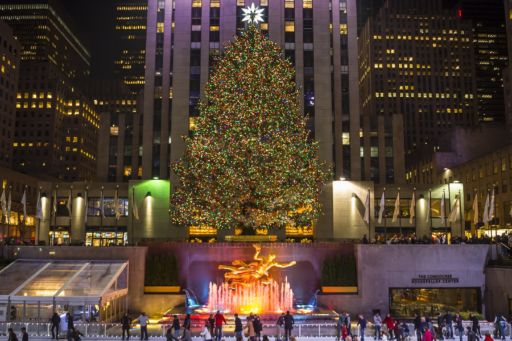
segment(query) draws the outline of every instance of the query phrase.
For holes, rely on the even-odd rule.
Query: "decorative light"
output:
[[[257,24],[264,21],[263,17],[263,13],[264,9],[260,8],[253,3],[251,5],[246,8],[242,9],[243,13],[243,17],[242,21],[251,24]]]

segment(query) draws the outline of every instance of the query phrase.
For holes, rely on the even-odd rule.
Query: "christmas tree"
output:
[[[262,35],[255,24],[250,26],[227,47],[222,58],[218,60],[205,89],[205,95],[199,106],[199,116],[196,121],[196,128],[191,137],[186,138],[186,150],[181,160],[172,167],[180,182],[172,196],[171,215],[175,224],[186,226],[205,226],[219,228],[238,228],[249,229],[292,226],[307,226],[317,219],[320,212],[319,195],[323,184],[328,178],[328,167],[317,159],[317,143],[309,140],[304,117],[301,113],[298,100],[299,93],[294,82],[294,70],[290,62],[283,58],[281,48]]]

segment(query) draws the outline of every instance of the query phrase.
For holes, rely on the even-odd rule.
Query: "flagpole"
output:
[[[130,246],[131,245],[133,245],[133,228],[134,220],[135,218],[133,214],[133,209],[131,213],[132,218],[131,220],[130,229],[129,240],[131,240]],[[133,186],[132,189],[132,205],[136,205],[135,198],[135,186]]]
[[[384,210],[383,214],[384,218],[384,228],[385,238],[385,242],[387,242],[387,220],[386,207],[386,203],[384,199]],[[384,193],[385,196],[386,189],[385,187],[383,191]]]
[[[57,183],[55,186],[54,192],[54,196],[53,200],[54,202],[52,207],[53,221],[53,227],[52,225],[53,233],[53,244],[55,241],[55,237],[56,221],[57,214],[56,209],[54,210],[54,206],[56,208],[58,203],[58,190],[59,186]],[[52,221],[51,217],[50,216],[50,225]]]
[[[461,240],[464,236],[464,224],[462,210],[462,201],[461,192],[460,188],[458,192],[459,194],[459,212],[460,218],[461,224],[460,222],[461,230]]]
[[[416,187],[413,187],[413,200],[415,201],[414,204],[414,227],[415,233],[416,235],[417,227],[417,215],[416,198]]]
[[[432,238],[433,230],[432,213],[431,215],[432,210],[431,206],[432,202],[431,203],[432,195],[432,191],[430,187],[429,189],[429,198],[428,213],[430,224],[430,238]]]
[[[368,188],[368,196],[369,200],[368,207],[369,214],[368,223],[368,242],[371,243],[371,203],[370,188]]]
[[[9,238],[10,226],[10,212],[9,205],[10,205],[8,202],[7,206],[7,210],[6,214],[7,218],[7,235]],[[9,200],[11,192],[12,187],[13,186],[9,185],[9,189],[8,200]],[[13,235],[16,236],[16,233]],[[21,238],[21,234],[20,232],[20,236]]]
[[[104,203],[104,186],[101,186],[101,190],[100,207],[100,233],[103,227],[103,221]]]
[[[493,215],[495,218],[497,214],[497,210],[496,197],[495,198],[496,193],[495,190],[496,184],[493,183],[493,190],[494,204],[494,208]],[[493,220],[491,220],[494,224],[492,225],[496,226],[495,236],[497,239],[498,235],[498,226],[494,218],[490,218]]]
[[[398,213],[399,225],[399,229],[400,239],[402,236],[402,215],[401,206],[400,191],[400,187],[398,187],[398,208],[399,212]]]

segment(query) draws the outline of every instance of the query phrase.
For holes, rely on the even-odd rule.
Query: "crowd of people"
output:
[[[370,242],[365,234],[361,241],[364,244],[440,244],[503,244],[512,248],[512,232],[508,233],[509,234],[504,233],[500,235],[491,237],[486,235],[479,236],[465,237],[453,236],[449,237],[448,234],[433,234],[430,236],[425,235],[422,237],[417,237],[415,233],[407,234],[394,234],[390,236],[378,235]]]

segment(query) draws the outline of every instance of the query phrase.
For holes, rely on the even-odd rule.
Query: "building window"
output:
[[[89,198],[88,203],[88,216],[101,216],[101,198]],[[108,198],[104,198],[103,203],[103,211],[105,217],[115,217],[114,198],[110,197]],[[128,207],[128,198],[119,198],[119,211],[122,216],[127,217],[129,212]]]

